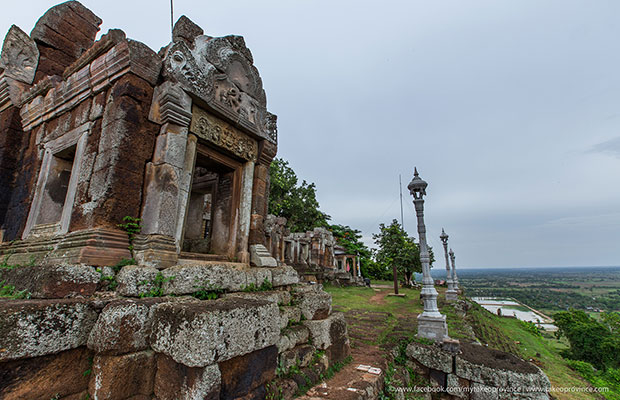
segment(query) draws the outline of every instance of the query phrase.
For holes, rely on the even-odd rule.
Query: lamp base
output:
[[[445,297],[446,301],[451,302],[458,300],[458,293],[456,290],[452,289],[445,292]]]
[[[446,322],[446,315],[434,316],[427,316],[421,313],[418,317],[418,331],[417,336],[433,340],[439,342],[443,341],[444,338],[448,338],[448,330]]]

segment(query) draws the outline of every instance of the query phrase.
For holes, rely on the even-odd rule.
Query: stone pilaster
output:
[[[169,243],[174,243],[177,253],[179,250],[184,216],[191,183],[191,172],[195,155],[195,138],[188,137],[188,128],[191,121],[191,99],[178,85],[167,81],[155,89],[149,119],[162,125],[157,139],[152,161],[147,163],[145,181],[145,197],[142,212],[142,234],[147,236],[136,250],[136,258],[145,262],[162,266],[169,266],[176,263],[176,257],[171,256]],[[147,238],[158,238],[151,241]]]

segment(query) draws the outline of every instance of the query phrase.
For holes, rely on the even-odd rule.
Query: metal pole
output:
[[[173,0],[170,0],[170,15],[171,33],[171,38],[173,37],[174,21],[174,15]]]
[[[399,173],[399,182],[400,200],[400,204],[401,222],[401,226],[403,230],[404,232],[405,230],[404,225],[403,210],[402,191],[402,185],[401,176]]]

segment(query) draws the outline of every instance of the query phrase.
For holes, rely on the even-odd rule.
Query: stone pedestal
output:
[[[446,321],[446,316],[440,314],[436,315],[430,315],[423,313],[418,316],[418,332],[417,336],[429,339],[436,341],[442,341],[443,339],[448,337],[448,331]]]
[[[458,298],[458,292],[455,290],[454,289],[446,291],[445,295],[446,301],[451,302],[456,301]]]
[[[133,242],[134,250],[134,257],[139,265],[144,265],[162,269],[177,265],[178,257],[174,238],[170,236],[155,234],[150,235],[137,235]]]

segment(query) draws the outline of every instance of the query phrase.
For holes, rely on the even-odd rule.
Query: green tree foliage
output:
[[[603,314],[601,323],[583,311],[572,309],[554,314],[555,325],[559,328],[555,335],[559,338],[563,336],[568,340],[570,348],[565,351],[563,355],[568,358],[587,362],[598,368],[606,369],[620,367],[620,334],[617,330],[618,316],[613,313]]]
[[[405,283],[412,283],[413,273],[422,271],[419,248],[412,237],[409,237],[395,218],[390,225],[380,224],[380,233],[372,235],[378,249],[375,253],[375,260],[387,273],[389,277],[393,266],[396,265],[399,275],[404,279]],[[434,263],[434,255],[431,248],[429,247],[430,264]]]
[[[269,213],[279,216],[287,218],[287,224],[289,229],[294,232],[303,232],[311,230],[315,227],[328,227],[328,223],[330,216],[319,210],[319,204],[316,198],[316,187],[314,183],[308,184],[304,179],[300,185],[296,174],[285,160],[276,157],[271,164],[270,171]]]

